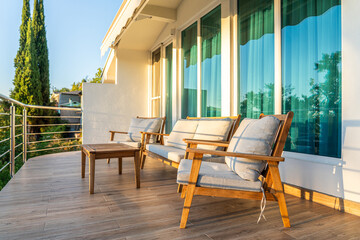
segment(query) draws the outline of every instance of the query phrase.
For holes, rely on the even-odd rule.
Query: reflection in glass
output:
[[[166,133],[170,133],[172,129],[172,66],[173,68],[172,57],[173,45],[171,42],[165,49],[165,68],[166,72],[165,87],[165,110],[166,122],[165,129]]]
[[[201,35],[202,43],[201,48],[202,52],[201,67],[201,89],[202,87],[201,96],[201,116],[206,117],[210,117],[221,116],[221,7],[219,6],[203,17],[201,19]]]
[[[186,118],[187,116],[196,117],[197,115],[197,24],[196,22],[182,32],[181,40],[182,48],[182,83],[181,110],[181,117]]]
[[[335,157],[340,157],[341,137],[341,13],[340,0],[282,0],[282,61],[283,113],[293,110],[294,114],[293,124],[290,130],[290,136],[286,145],[286,150],[304,153]]]
[[[274,114],[274,9],[273,0],[238,0],[239,20],[239,94],[239,111],[243,117],[254,118],[258,118],[260,113],[269,114]]]

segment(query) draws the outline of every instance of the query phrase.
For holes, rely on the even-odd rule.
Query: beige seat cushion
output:
[[[159,144],[146,144],[146,149],[151,152],[161,156],[170,160],[178,163],[183,159],[184,159],[186,151],[184,149],[170,146],[167,146]],[[225,161],[224,157],[222,157],[212,156],[207,154],[203,156],[203,161],[207,161],[221,163],[225,163]]]
[[[180,148],[185,150],[186,149],[186,145],[183,139],[188,138],[192,139],[194,135],[198,125],[199,120],[190,120],[180,119],[182,120],[178,120],[172,130],[172,131],[167,139],[166,146],[170,146]]]
[[[224,163],[206,162],[202,162],[199,173],[198,179],[196,185],[200,187],[207,187],[224,189],[241,190],[257,192],[261,191],[262,182],[258,180],[254,181],[248,181],[242,178],[233,171]],[[192,164],[192,160],[182,159],[178,168],[177,181],[178,184],[183,184],[187,185],[189,180]]]
[[[246,153],[250,154],[267,155],[271,154],[273,145],[280,122],[276,117],[268,116],[261,119],[244,119],[237,130],[229,143],[228,152]],[[243,158],[227,157],[225,159],[226,164],[242,178],[251,181],[256,181],[267,164],[265,161],[260,161]]]
[[[132,147],[140,148],[141,144],[141,142],[137,142],[121,141],[110,141],[110,143],[119,143],[128,145]]]
[[[146,144],[146,149],[149,151],[168,159],[175,162],[179,163],[181,159],[183,159],[185,155],[185,151],[184,149],[170,146],[166,146],[158,144]]]
[[[160,118],[150,119],[132,118],[128,132],[127,141],[131,142],[141,142],[141,136],[140,132],[149,132],[158,133],[160,130],[162,119]],[[152,136],[150,140],[150,144],[156,142],[156,137],[158,136]]]
[[[209,119],[203,118],[199,120],[199,122],[197,128],[193,137],[193,139],[209,140],[214,141],[226,141],[233,124],[233,120],[231,118],[217,119]],[[211,150],[215,150],[217,149],[219,150],[223,149],[221,147],[206,145],[199,145],[198,148]]]

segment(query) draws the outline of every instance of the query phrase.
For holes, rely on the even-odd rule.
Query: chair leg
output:
[[[118,158],[118,173],[121,174],[122,174],[122,158]]]
[[[182,184],[178,184],[178,186],[177,193],[181,193],[183,188],[183,185]]]
[[[110,162],[110,158],[108,158],[107,161],[108,165]]]
[[[183,186],[183,188],[181,194],[181,198],[183,198],[184,199],[186,195],[186,186]]]
[[[195,184],[193,185],[188,185],[186,189],[186,196],[185,198],[183,210],[181,219],[180,228],[186,228],[186,226],[188,218],[191,205],[195,190]]]
[[[284,227],[288,228],[291,226],[290,223],[287,207],[284,194],[284,190],[282,185],[280,176],[277,164],[269,164],[269,169],[271,172],[271,174],[273,182],[273,188],[276,192],[275,197],[276,195],[279,206],[280,211]]]
[[[144,167],[145,159],[146,159],[146,155],[144,154],[142,154],[141,159],[141,169],[145,168]]]
[[[291,227],[290,224],[290,222],[287,207],[284,195],[283,191],[282,193],[275,194],[278,200],[279,207],[282,219],[284,227],[288,228]]]

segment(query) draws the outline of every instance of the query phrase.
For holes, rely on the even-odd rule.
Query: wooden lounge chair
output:
[[[146,130],[149,125],[151,125],[148,120],[153,120],[160,119],[161,123],[159,129],[155,132],[153,133],[158,133],[160,134],[164,132],[165,123],[166,121],[166,117],[141,117],[137,116],[136,119],[133,119],[130,125],[129,130],[128,132],[114,131],[109,131],[110,133],[110,142],[115,143],[121,143],[126,144],[130,146],[142,148],[141,141],[141,137],[140,132]],[[115,140],[115,134],[120,134],[128,136],[130,134],[134,134],[139,136],[132,137],[128,137],[126,140],[116,141]],[[163,139],[159,136],[158,136],[154,138],[154,142],[158,143]],[[110,163],[110,159],[107,159],[107,163]],[[140,126],[133,126],[137,124],[140,124]],[[143,151],[140,151],[140,155],[141,153]],[[135,121],[138,120],[137,122]]]
[[[142,151],[141,168],[143,169],[146,157],[157,159],[173,167],[177,168],[181,159],[185,157],[186,151],[186,145],[183,141],[184,135],[185,138],[216,139],[229,140],[238,127],[240,121],[241,115],[236,116],[226,117],[217,117],[201,118],[189,117],[185,120],[183,119],[178,121],[170,134],[142,132]],[[160,144],[149,144],[149,140],[152,135],[160,136]],[[216,130],[217,127],[221,129],[218,136]],[[211,123],[211,127],[206,127],[205,125]],[[163,137],[168,137],[167,142]],[[173,142],[172,139],[176,139]]]
[[[290,227],[290,223],[281,180],[278,167],[279,163],[285,160],[282,156],[283,150],[291,124],[294,112],[290,112],[285,115],[271,115],[279,120],[278,128],[273,131],[274,141],[272,145],[269,141],[269,155],[259,155],[239,153],[235,151],[229,153],[230,148],[236,143],[240,145],[242,140],[255,141],[250,138],[244,139],[245,132],[243,124],[244,120],[230,142],[221,142],[187,139],[183,140],[188,144],[189,148],[186,150],[189,154],[189,159],[182,160],[178,169],[177,184],[184,184],[181,197],[185,198],[180,227],[185,229],[192,201],[194,195],[198,195],[247,199],[264,200],[263,197],[271,201],[277,201],[279,206],[284,227]],[[203,156],[207,154],[229,157],[235,161],[230,163],[236,163],[240,159],[241,164],[250,162],[250,164],[263,164],[263,171],[259,170],[259,178],[249,180],[240,176],[237,172],[230,168],[228,164],[223,164],[207,162],[202,162]],[[225,147],[229,147],[228,151],[214,151],[199,149],[196,147],[200,144],[205,144]],[[259,121],[265,119],[266,115],[261,115]],[[262,206],[260,219],[265,206]],[[267,117],[266,121],[271,119]]]

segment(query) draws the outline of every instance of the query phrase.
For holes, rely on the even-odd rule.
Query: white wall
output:
[[[360,0],[344,0],[342,3],[342,125],[343,132],[342,145],[342,159],[324,158],[308,155],[289,153],[285,153],[286,159],[285,164],[281,164],[281,174],[284,181],[289,183],[350,200],[360,203],[360,112],[356,109],[360,102],[359,94],[360,86],[359,75],[360,53],[360,23],[359,18]]]
[[[97,84],[83,83],[83,98],[82,102],[83,114],[83,143],[101,143],[109,141],[109,130],[127,131],[132,117],[141,116],[147,116],[148,102],[147,82],[148,74],[148,55],[146,51],[120,50],[116,51],[117,61],[117,73],[116,80],[117,84]]]

